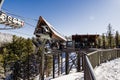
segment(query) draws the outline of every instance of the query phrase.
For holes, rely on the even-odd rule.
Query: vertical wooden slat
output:
[[[84,53],[80,53],[82,54],[82,58],[81,56],[82,60],[82,70],[84,70]]]
[[[77,72],[80,72],[80,53],[78,52],[76,52],[77,56]]]
[[[63,60],[62,56],[63,57],[61,52],[61,75],[63,72],[63,61],[62,58]]]
[[[41,65],[41,80],[44,80],[44,52],[42,52],[41,60],[42,58]]]
[[[60,74],[60,54],[58,54],[58,77]]]
[[[53,78],[55,78],[55,54],[53,54]]]
[[[66,52],[66,59],[65,63],[66,69],[65,67],[66,71],[65,69],[66,74],[69,74],[69,54],[70,53]]]

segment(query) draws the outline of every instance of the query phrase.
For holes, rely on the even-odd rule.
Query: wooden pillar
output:
[[[63,72],[63,61],[62,58],[63,60],[62,56],[62,52],[61,54],[61,75]]]
[[[44,48],[47,40],[43,39],[42,41],[41,39],[42,45],[41,46],[42,50],[41,57],[41,67],[40,65],[41,71],[40,69],[41,73],[41,76],[40,74],[39,80],[40,80],[40,76],[41,78],[41,80],[44,80],[44,73],[45,63],[44,65],[45,60],[45,56],[44,52],[45,54],[45,49]]]
[[[81,56],[82,60],[82,70],[84,70],[84,53],[81,53],[82,57]]]
[[[60,74],[60,54],[58,52],[58,77]]]
[[[83,56],[84,60],[84,80],[89,80],[87,79],[92,80],[90,79],[89,78],[89,74],[87,73],[89,73],[86,62],[85,55]]]
[[[80,53],[78,52],[76,52],[77,56],[77,72],[80,72]]]
[[[69,74],[69,54],[70,53],[66,52],[66,59],[65,63],[66,69],[65,67],[66,71],[65,69],[66,74]]]
[[[55,54],[53,54],[53,78],[55,78]]]
[[[50,54],[45,54],[45,73],[46,77],[49,77],[49,68],[48,70],[49,66],[48,68],[49,63],[48,65],[48,60],[50,60],[48,56]]]
[[[45,68],[44,63],[44,54],[45,56],[44,52],[42,52],[41,61],[42,59],[41,64],[41,80],[44,80],[44,66]]]

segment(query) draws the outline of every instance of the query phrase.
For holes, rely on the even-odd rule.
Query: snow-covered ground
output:
[[[110,61],[106,63],[103,63],[99,66],[94,69],[96,76],[97,80],[120,80],[120,58],[118,59],[117,59]],[[81,72],[77,73],[71,73],[68,75],[66,75],[53,79],[50,80],[85,80],[83,79],[84,77],[83,78],[84,74]]]
[[[106,63],[102,63],[100,66],[95,68],[95,72],[97,79],[98,80],[120,80],[120,58],[118,59],[117,59],[110,61]]]
[[[11,42],[12,40],[13,35],[5,33],[0,33],[0,42]]]
[[[1,33],[0,31],[0,46],[4,44],[5,43],[13,42],[12,41],[13,35],[5,33]]]
[[[83,73],[82,72],[78,72],[76,73],[71,73],[71,74],[58,77],[59,78],[51,79],[52,80],[84,80],[83,77]]]

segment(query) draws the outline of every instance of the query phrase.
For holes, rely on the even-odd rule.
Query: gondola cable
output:
[[[38,19],[34,19],[22,16],[15,14],[12,13],[8,10],[4,8],[2,8],[4,12],[4,9],[6,13],[20,18],[31,20],[38,21]]]

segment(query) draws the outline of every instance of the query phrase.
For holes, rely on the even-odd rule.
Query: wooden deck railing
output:
[[[96,80],[95,74],[93,68],[87,55],[85,53],[84,56],[84,80]]]
[[[100,65],[102,63],[115,59],[120,57],[120,49],[110,49],[106,50],[101,50],[95,51],[91,53],[87,54],[84,53],[84,67],[83,65],[84,69],[84,80],[97,80],[95,76],[93,68],[95,68],[95,67]]]

